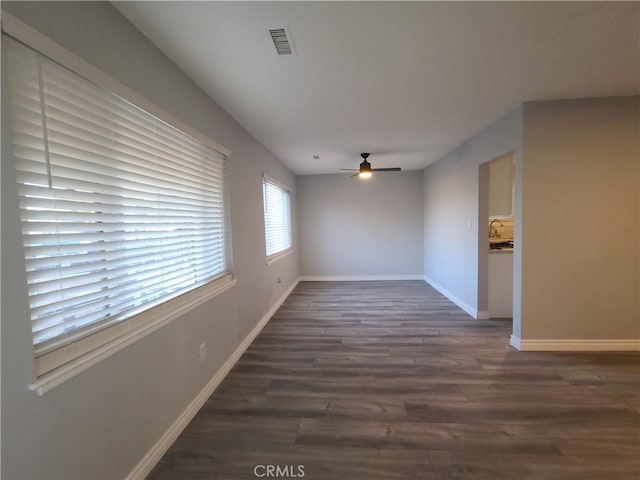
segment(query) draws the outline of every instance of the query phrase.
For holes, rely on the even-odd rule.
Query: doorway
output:
[[[514,261],[516,221],[515,208],[515,156],[512,151],[493,159],[479,166],[478,253],[478,318],[491,319],[503,318],[511,320],[514,316]]]

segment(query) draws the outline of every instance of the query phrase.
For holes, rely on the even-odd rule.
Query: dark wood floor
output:
[[[305,479],[385,480],[402,479],[453,479],[638,480],[640,476],[640,355],[636,353],[522,353],[508,348],[511,321],[474,320],[422,281],[402,282],[301,282],[292,294],[150,475],[151,479],[254,479],[255,465],[277,465],[301,476],[297,467],[302,465]]]

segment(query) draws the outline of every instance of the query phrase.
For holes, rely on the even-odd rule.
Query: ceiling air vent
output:
[[[278,55],[288,55],[295,54],[295,53],[291,39],[291,35],[286,25],[282,27],[276,27],[268,30],[272,39]]]

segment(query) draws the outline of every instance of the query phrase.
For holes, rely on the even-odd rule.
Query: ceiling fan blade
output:
[[[371,172],[397,171],[401,171],[401,167],[383,168],[371,168],[371,163],[367,160],[370,154],[368,153],[360,153],[363,160],[360,164],[360,169],[346,169],[342,168],[338,170],[345,171],[351,171],[358,172],[350,176],[354,177],[356,176],[367,177],[371,176]]]

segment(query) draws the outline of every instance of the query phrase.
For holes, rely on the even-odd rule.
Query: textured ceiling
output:
[[[360,151],[370,151],[373,167],[401,166],[405,169],[420,169],[433,162],[523,101],[634,94],[640,91],[639,3],[486,2],[141,2],[114,2],[115,7],[258,140],[297,174],[335,173],[340,168],[357,168]],[[267,29],[287,24],[297,55],[277,56]]]

